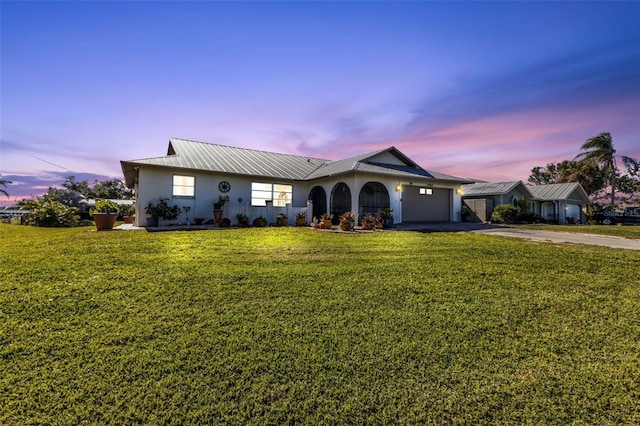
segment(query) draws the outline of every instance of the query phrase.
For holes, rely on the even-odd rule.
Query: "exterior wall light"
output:
[[[399,182],[396,186],[396,192],[401,192],[402,190],[402,186]]]

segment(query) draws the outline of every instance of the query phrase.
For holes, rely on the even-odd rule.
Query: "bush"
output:
[[[520,223],[533,223],[538,221],[538,216],[534,213],[530,211],[530,203],[525,200],[516,200],[516,205],[504,204],[496,206],[493,211],[491,218],[492,222],[509,224]]]
[[[28,225],[42,227],[74,227],[80,225],[80,217],[77,213],[78,209],[74,207],[69,207],[55,200],[30,200],[22,204],[32,212],[25,215],[23,224]]]
[[[515,223],[518,219],[519,212],[517,208],[512,205],[508,204],[502,204],[495,207],[492,214],[491,221],[497,223],[501,223],[510,224]]]

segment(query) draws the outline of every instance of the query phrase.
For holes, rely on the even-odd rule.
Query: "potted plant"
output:
[[[240,227],[248,227],[249,225],[249,217],[246,215],[242,213],[240,213],[236,215],[237,222],[237,226]]]
[[[222,228],[225,228],[230,227],[231,223],[231,221],[227,218],[221,218],[217,223],[218,226]]]
[[[133,203],[131,204],[124,204],[119,206],[119,211],[122,216],[123,220],[125,224],[133,224],[135,219],[135,204]]]
[[[150,201],[144,211],[150,216],[149,226],[159,226],[160,222],[160,219],[167,220],[175,220],[178,216],[180,212],[180,207],[176,205],[169,206],[168,202],[168,198],[160,197],[157,205],[151,202]]]
[[[228,201],[228,197],[224,195],[220,194],[217,202],[214,202],[214,206],[213,210],[214,216],[216,223],[220,221],[222,214],[222,208],[227,201]]]
[[[202,225],[204,221],[204,218],[200,217],[196,217],[198,218],[194,218],[194,221],[195,225]]]
[[[345,231],[349,231],[353,229],[355,225],[356,219],[357,221],[357,216],[354,212],[348,211],[340,215],[340,223],[339,225],[341,230]]]
[[[332,225],[332,221],[333,215],[332,215],[328,213],[323,213],[320,218],[321,223],[320,224],[320,228],[325,229],[331,229]]]
[[[393,210],[389,208],[385,208],[381,210],[380,216],[382,219],[384,228],[393,228],[394,226]]]
[[[266,227],[268,223],[267,219],[262,215],[260,215],[260,216],[254,219],[252,223],[252,226],[255,227]]]
[[[362,229],[365,230],[374,230],[376,227],[376,217],[372,215],[365,215],[361,217],[361,221]]]
[[[220,210],[228,200],[228,197],[224,195],[220,194],[222,195],[219,195],[218,200],[217,202],[214,202],[214,210]]]
[[[296,213],[296,226],[306,226],[306,211],[302,210],[301,210]]]
[[[288,220],[286,215],[282,214],[278,214],[276,217],[276,226],[282,227],[283,226],[287,226],[287,222]]]
[[[114,226],[119,213],[119,208],[117,204],[111,200],[101,199],[97,199],[95,205],[91,211],[96,227],[96,231],[111,230]]]

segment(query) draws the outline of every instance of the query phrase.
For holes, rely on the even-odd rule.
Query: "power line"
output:
[[[36,159],[41,161],[59,168],[66,171],[71,172],[69,169],[51,162],[43,159],[31,154],[32,157]]]

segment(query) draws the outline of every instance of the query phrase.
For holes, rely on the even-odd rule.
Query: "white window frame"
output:
[[[191,198],[195,197],[195,176],[189,175],[172,175],[172,196],[179,198]]]
[[[272,201],[274,206],[283,207],[292,202],[293,186],[288,184],[283,184],[260,182],[252,182],[251,187],[251,206],[266,206],[266,201]]]
[[[419,190],[419,194],[422,195],[433,195],[433,189],[428,187],[420,187]]]

